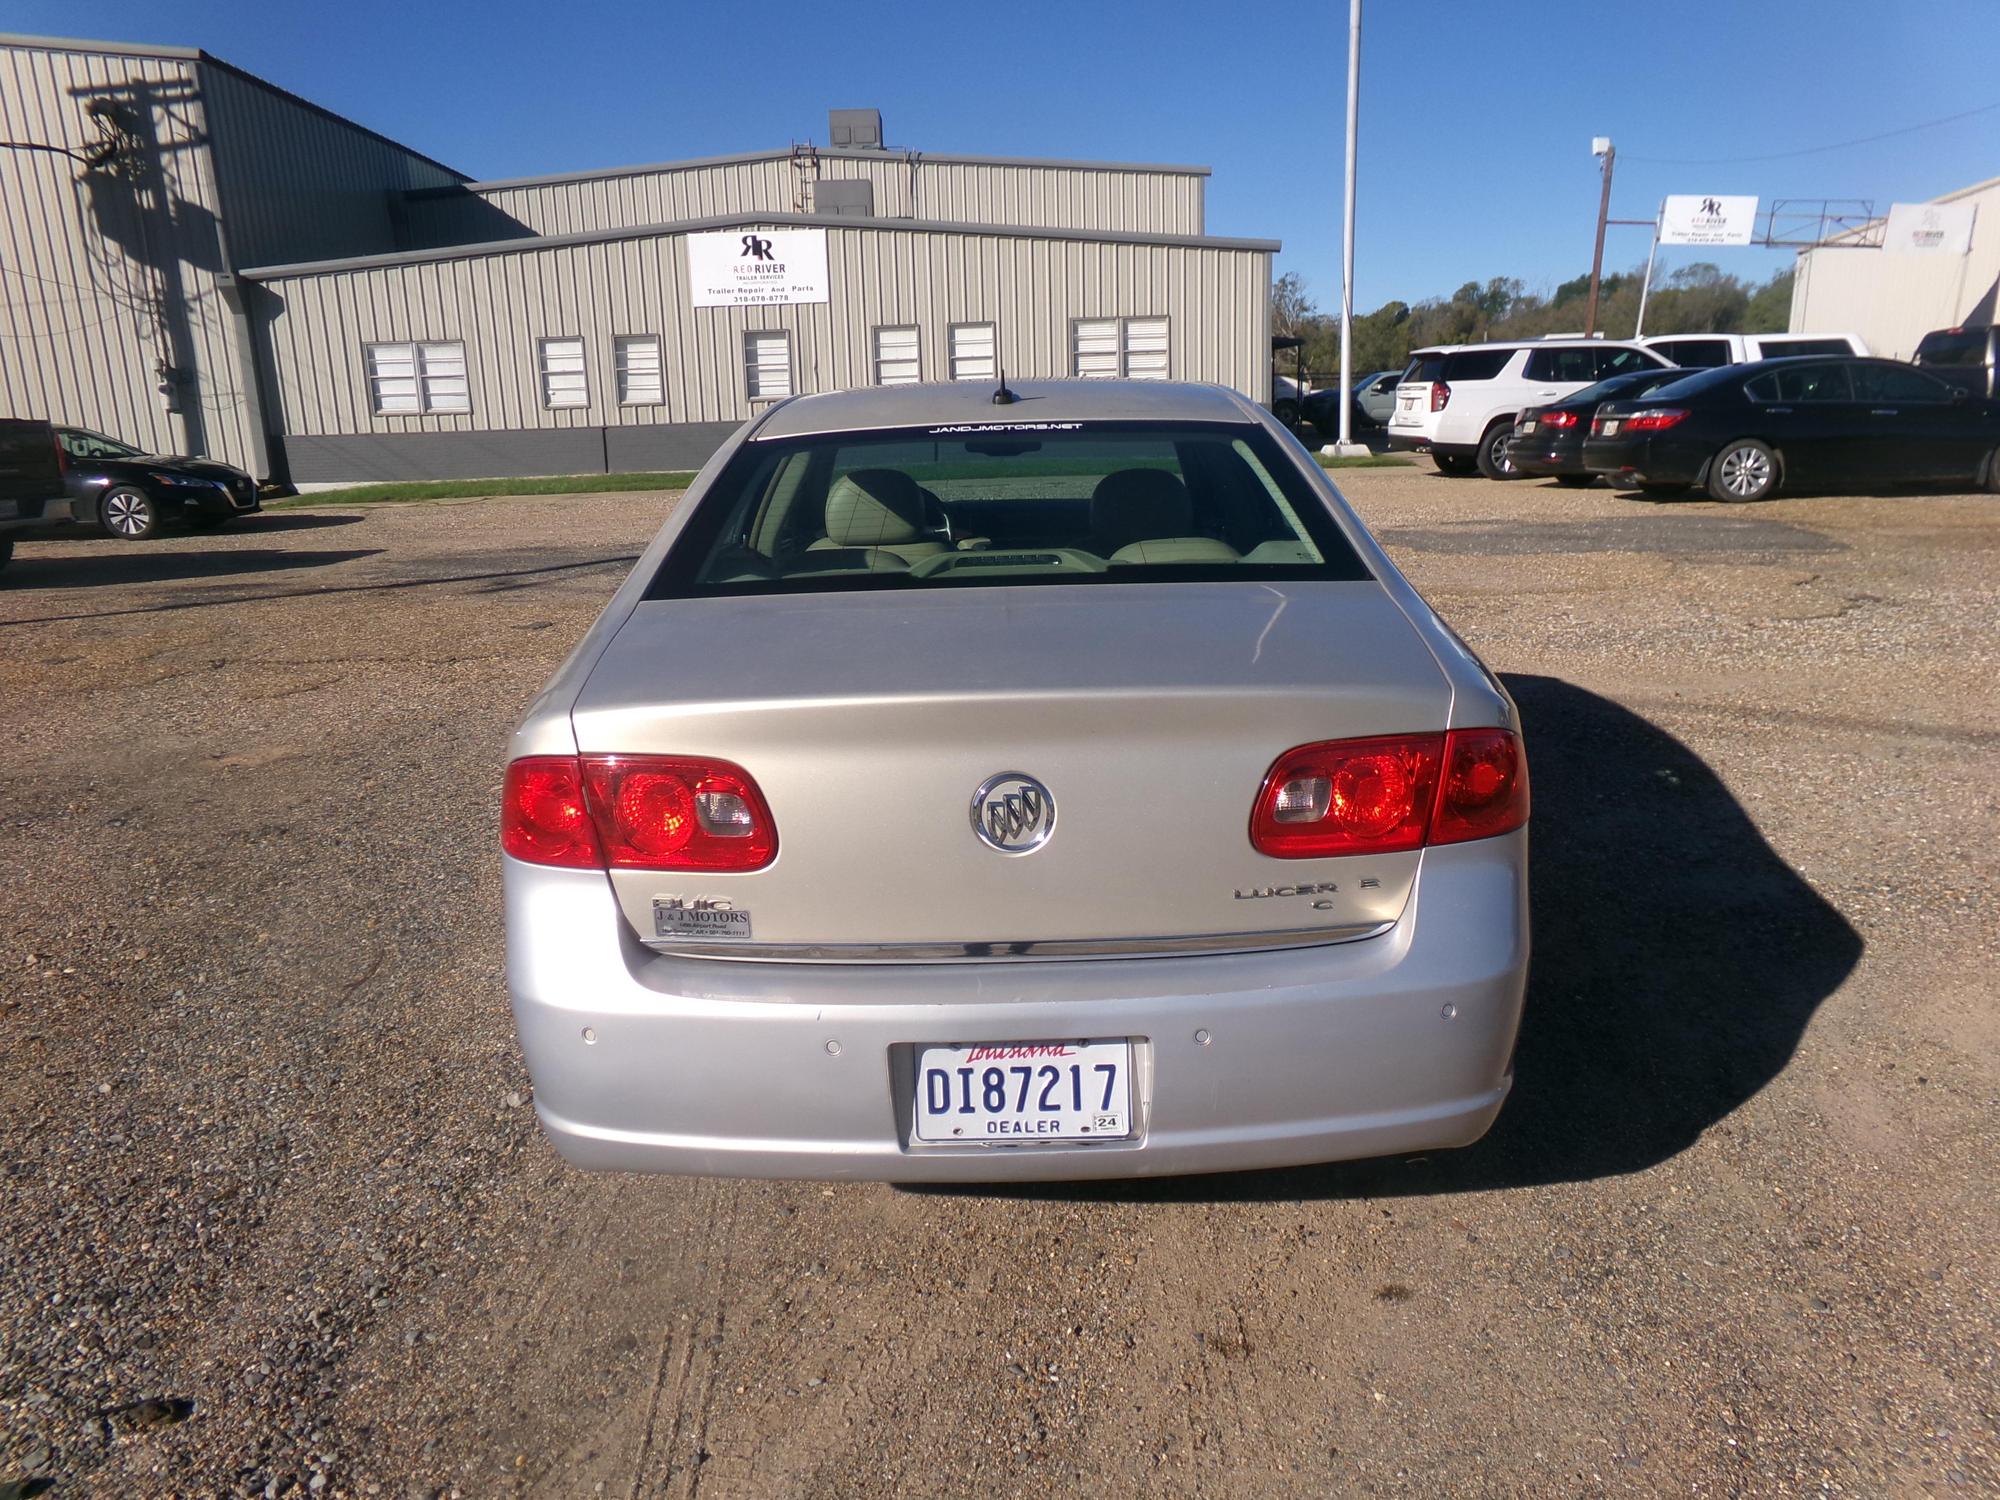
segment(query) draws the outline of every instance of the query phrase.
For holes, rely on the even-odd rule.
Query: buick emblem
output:
[[[981,784],[971,800],[970,819],[974,831],[983,843],[1004,854],[1019,855],[1033,852],[1047,842],[1056,827],[1056,805],[1046,786],[1023,773],[1007,772],[994,775]]]

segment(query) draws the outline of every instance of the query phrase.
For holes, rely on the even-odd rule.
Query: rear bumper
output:
[[[1704,455],[1700,450],[1690,447],[1678,449],[1651,437],[1632,438],[1588,438],[1583,449],[1583,465],[1588,472],[1605,475],[1612,483],[1665,484],[1693,484],[1701,477]]]
[[[1530,475],[1543,476],[1589,473],[1583,463],[1580,444],[1553,442],[1539,435],[1510,438],[1506,455],[1515,467]]]
[[[1365,942],[1230,956],[1001,964],[832,966],[697,961],[657,955],[632,939],[603,876],[504,862],[509,987],[543,1129],[563,1156],[583,1167],[698,1174],[956,1182],[1129,1177],[1279,1166],[1468,1145],[1488,1129],[1507,1093],[1527,965],[1526,833],[1428,851],[1409,907],[1393,931]],[[1089,1037],[1134,1041],[1135,1135],[1114,1143],[1030,1146],[926,1146],[910,1142],[913,1043],[1027,1042]]]

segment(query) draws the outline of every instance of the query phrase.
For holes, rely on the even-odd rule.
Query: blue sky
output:
[[[195,45],[480,177],[514,176],[825,141],[827,106],[878,105],[893,148],[1209,164],[1209,232],[1282,239],[1278,271],[1299,270],[1322,305],[1337,305],[1346,7],[1336,0],[1257,6],[1194,3],[830,3],[638,4],[348,0],[312,7],[259,0],[7,0],[0,23],[13,31]],[[1356,305],[1447,294],[1465,280],[1514,274],[1536,290],[1588,269],[1598,186],[1589,138],[1609,134],[1619,146],[1613,216],[1647,218],[1668,191],[1912,202],[2000,174],[2000,110],[1859,147],[1759,162],[1673,166],[1654,159],[1736,158],[1802,151],[2000,102],[2000,0],[1685,0],[1662,6],[1614,0],[1370,0],[1365,24]],[[1779,251],[1662,252],[1665,269],[1706,252],[1730,270],[1759,279],[1789,260]],[[1605,259],[1615,269],[1644,261],[1646,231],[1613,228]]]

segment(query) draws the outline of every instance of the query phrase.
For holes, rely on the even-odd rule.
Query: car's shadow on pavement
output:
[[[119,544],[117,550],[103,549],[80,555],[39,556],[31,546],[18,549],[0,582],[0,596],[29,590],[99,587],[259,575],[321,567],[375,555],[382,549],[303,551],[240,547],[193,551],[146,548],[145,544]]]
[[[1747,1101],[1786,1066],[1814,1012],[1855,967],[1865,945],[1852,927],[1769,847],[1737,800],[1702,760],[1661,728],[1604,698],[1552,677],[1510,676],[1506,682],[1522,710],[1533,788],[1531,896],[1534,950],[1513,1092],[1489,1136],[1471,1147],[1431,1155],[1243,1174],[1000,1188],[999,1193],[1092,1200],[1256,1201],[1450,1193],[1586,1180],[1644,1170],[1674,1156]]]

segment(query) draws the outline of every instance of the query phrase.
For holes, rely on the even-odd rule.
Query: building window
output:
[[[549,338],[538,341],[539,367],[543,404],[550,409],[583,407],[589,404],[584,342],[581,338]]]
[[[877,385],[892,385],[918,383],[920,379],[919,352],[919,330],[913,326],[876,327],[874,334],[875,379]]]
[[[427,412],[469,412],[471,407],[463,342],[367,344],[364,348],[372,407],[377,414],[415,414]]]
[[[1073,324],[1073,373],[1080,378],[1118,378],[1163,380],[1169,378],[1169,319],[1148,317],[1142,318],[1078,320]]]
[[[791,368],[791,335],[785,331],[754,331],[744,334],[744,354],[747,395],[753,400],[785,397],[793,394]]]
[[[619,403],[623,405],[640,405],[659,404],[663,399],[663,383],[660,340],[654,336],[621,336],[615,340],[616,385]]]
[[[988,323],[953,324],[949,330],[950,378],[954,380],[993,380],[996,376],[996,324]]]

